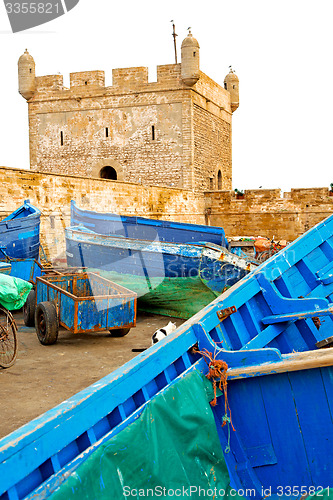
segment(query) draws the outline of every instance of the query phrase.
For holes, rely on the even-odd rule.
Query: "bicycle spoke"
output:
[[[10,366],[14,363],[17,353],[17,335],[16,337],[17,329],[16,324],[11,313],[4,308],[0,307],[0,367],[6,368]]]

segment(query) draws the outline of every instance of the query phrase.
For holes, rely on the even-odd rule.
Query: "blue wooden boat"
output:
[[[333,348],[283,355],[276,349],[262,349],[245,351],[226,351],[212,343],[211,335],[199,327],[197,321],[189,321],[171,335],[116,371],[4,438],[0,442],[0,499],[34,499],[109,498],[120,499],[121,484],[137,490],[160,485],[170,490],[185,484],[186,489],[203,488],[233,489],[245,498],[285,497],[284,492],[294,491],[299,499],[303,493],[320,493],[332,484],[333,470],[333,433],[331,408],[333,391]],[[216,407],[208,404],[215,397],[201,376],[208,373],[208,366],[202,354],[205,349],[228,364],[227,412],[224,393],[218,393]],[[155,422],[165,432],[168,420],[176,436],[164,446],[166,436],[148,427]],[[183,444],[179,456],[182,464],[175,463],[179,441]],[[190,448],[190,466],[182,467],[187,459],[187,447]],[[170,463],[174,470],[167,479],[162,479],[165,469],[170,473]],[[169,415],[168,408],[176,400],[177,405]],[[144,445],[145,458],[141,460],[140,447]],[[138,438],[146,431],[146,441]],[[202,475],[210,479],[205,484]],[[133,456],[137,464],[133,469]],[[193,478],[193,470],[199,475]]]
[[[231,253],[226,249],[212,243],[191,244],[141,240],[130,238],[97,234],[88,229],[81,226],[65,229],[67,264],[72,267],[83,267],[102,270],[105,277],[134,291],[138,294],[140,308],[146,311],[184,318],[188,318],[201,309],[228,287],[232,285],[257,266]]]
[[[155,240],[178,243],[193,243],[205,241],[219,245],[228,248],[228,243],[223,228],[203,225],[152,219],[142,217],[130,216],[125,216],[109,213],[101,213],[89,210],[84,210],[77,207],[76,203],[72,199],[71,204],[71,226],[81,225],[99,234],[118,236],[122,236],[135,239],[153,241]]]
[[[333,483],[333,348],[319,349],[315,346],[329,345],[332,330],[333,258],[333,216],[317,226],[259,267],[186,322],[173,333],[122,367],[0,441],[0,499],[47,498],[52,495],[53,500],[80,498],[89,491],[95,492],[90,498],[123,498],[124,485],[137,492],[160,486],[174,491],[182,485],[197,499],[200,487],[210,491],[217,487],[215,498],[223,498],[222,490],[248,498],[300,498],[310,494],[330,496]],[[222,381],[222,391],[210,389],[204,375],[209,375],[218,385]],[[221,370],[214,375],[211,368]],[[215,407],[206,403],[213,400]],[[219,361],[227,364],[219,367]]]
[[[23,205],[16,210],[7,217],[0,221],[0,245],[9,257],[18,258],[28,258],[37,259],[39,255],[39,247],[40,241],[39,239],[41,211],[32,205],[29,200],[25,200]]]

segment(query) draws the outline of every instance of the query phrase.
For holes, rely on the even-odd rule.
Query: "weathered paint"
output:
[[[168,278],[191,277],[199,276],[208,288],[217,294],[222,292],[226,286],[231,286],[248,272],[257,267],[243,258],[231,253],[223,247],[209,243],[195,244],[174,243],[163,241],[150,241],[107,235],[100,235],[82,227],[75,227],[65,229],[67,250],[66,249],[67,261],[70,266],[78,266],[101,269],[105,271],[112,271],[146,277],[148,282],[152,277]]]
[[[215,352],[215,358],[230,361],[233,356],[242,356],[233,368],[229,369],[228,397],[235,433],[231,431],[230,444],[232,452],[225,455],[235,487],[253,489],[252,498],[263,498],[263,489],[280,480],[283,487],[297,485],[301,476],[303,486],[321,486],[331,472],[333,435],[325,433],[323,448],[328,453],[317,460],[305,465],[303,458],[295,464],[294,455],[303,457],[305,448],[311,445],[311,435],[304,429],[294,435],[292,443],[292,457],[286,457],[285,450],[276,446],[275,437],[281,423],[288,429],[288,425],[294,428],[295,414],[302,421],[304,417],[302,398],[311,404],[321,390],[319,383],[324,384],[327,391],[333,392],[333,380],[326,370],[332,370],[333,358],[332,350],[314,360],[311,366],[306,366],[306,357],[316,357],[311,353],[304,353],[297,366],[296,377],[301,369],[307,376],[307,390],[297,387],[298,379],[289,384],[279,385],[280,389],[276,394],[274,377],[286,375],[276,373],[279,365],[282,372],[288,370],[296,355],[281,355],[277,349],[263,349],[241,353],[222,350],[207,336],[202,328],[196,328],[197,323],[189,320],[172,334],[116,371],[0,441],[0,471],[1,475],[0,494],[11,491],[9,498],[47,498],[61,482],[101,444],[123,429],[140,415],[145,405],[157,392],[161,391],[193,369],[207,372],[207,366],[200,354],[193,352],[193,347],[198,343],[201,350],[208,347],[211,352]],[[224,410],[224,401],[221,395],[214,410],[222,449],[227,445],[228,437],[220,425]],[[284,418],[266,420],[266,412],[262,407],[263,403],[269,412],[272,401],[284,411]],[[261,430],[261,438],[256,449],[249,441],[249,425]],[[265,369],[267,373],[268,388],[261,395],[260,384]],[[294,398],[301,398],[297,406],[292,409],[283,402],[289,400],[291,393]],[[323,437],[314,430],[319,454]],[[294,472],[282,480],[284,467]],[[312,412],[310,424],[314,426],[318,415]],[[315,482],[309,483],[309,474],[317,476]],[[242,426],[243,411],[248,424]],[[237,369],[244,380],[237,380]],[[239,388],[238,382],[245,384],[244,390]],[[266,475],[262,475],[262,465],[265,465]],[[322,375],[318,380],[317,373],[320,368]],[[323,361],[325,357],[328,368],[324,368]],[[247,376],[246,370],[252,370],[251,376]],[[322,408],[326,413],[327,402]]]
[[[152,241],[163,241],[177,243],[197,243],[208,242],[228,248],[228,245],[223,228],[217,227],[163,220],[150,219],[148,218],[119,215],[110,213],[104,213],[80,209],[72,199],[71,204],[71,226],[75,226],[82,225],[98,234],[120,236],[141,240]]]
[[[73,333],[91,332],[135,326],[136,318],[136,294],[94,273],[78,273],[80,274],[50,275],[37,278],[36,289],[36,296],[37,304],[46,301],[53,301],[56,305],[58,314],[59,324]]]
[[[214,410],[220,442],[223,450],[230,444],[231,451],[224,454],[235,488],[252,488],[251,498],[263,498],[266,494],[265,489],[271,487],[272,494],[279,494],[279,488],[304,487],[330,485],[333,475],[333,428],[332,424],[333,378],[333,359],[332,348],[322,352],[315,351],[314,343],[331,329],[332,317],[326,316],[322,332],[315,327],[311,319],[284,322],[277,325],[263,325],[261,318],[280,313],[277,309],[289,299],[288,304],[307,304],[307,297],[319,303],[333,294],[333,284],[317,281],[318,274],[333,256],[333,218],[330,218],[262,265],[164,339],[112,374],[0,441],[0,495],[10,491],[10,498],[44,498],[100,444],[121,430],[136,418],[150,399],[189,371],[195,369],[207,372],[207,365],[199,352],[192,350],[197,344],[200,352],[206,349],[228,364],[230,377],[227,389],[232,421],[236,431],[228,433],[228,426],[220,427],[225,412],[224,395],[220,396]],[[249,342],[263,332],[261,339],[263,349],[244,349]],[[238,310],[220,322],[217,312],[233,306]],[[296,354],[291,351],[297,350],[306,352]]]
[[[4,250],[5,254],[13,258],[38,258],[39,254],[39,242],[40,220],[41,213],[39,209],[30,204],[29,200],[25,200],[24,204],[0,222],[0,245]]]

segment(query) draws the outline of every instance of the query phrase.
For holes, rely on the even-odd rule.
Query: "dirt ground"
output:
[[[107,332],[75,335],[65,330],[60,330],[57,344],[49,346],[43,346],[39,342],[34,328],[24,327],[22,311],[13,314],[18,326],[18,354],[15,364],[7,369],[0,368],[0,385],[1,405],[0,438],[4,436],[100,379],[133,358],[139,353],[132,352],[132,348],[150,347],[151,337],[155,330],[164,326],[171,320],[179,326],[184,320],[149,314],[139,313],[137,319],[137,325],[124,338],[112,338]]]

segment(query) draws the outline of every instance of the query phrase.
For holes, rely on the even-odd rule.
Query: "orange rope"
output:
[[[212,381],[214,393],[214,399],[210,402],[211,406],[217,406],[217,387],[222,391],[224,395],[225,405],[225,416],[230,415],[230,422],[233,430],[235,431],[232,423],[231,416],[231,412],[228,401],[227,394],[227,373],[228,367],[227,363],[221,360],[216,360],[214,355],[206,349],[201,350],[203,351],[196,350],[197,353],[203,356],[208,366],[208,372],[206,376],[208,379]],[[228,419],[223,419],[222,427],[227,423]]]

